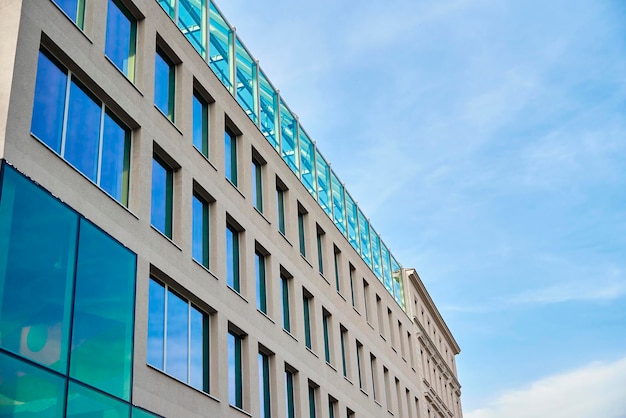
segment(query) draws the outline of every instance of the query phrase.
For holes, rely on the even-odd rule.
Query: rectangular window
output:
[[[228,373],[229,395],[229,404],[241,409],[243,409],[243,385],[242,362],[242,337],[229,330],[228,337]]]
[[[172,238],[172,217],[173,195],[173,170],[162,161],[159,157],[154,155],[152,165],[152,185],[151,208],[151,224],[158,230],[170,239]]]
[[[346,408],[346,414],[347,418],[354,418],[355,416],[355,412],[350,409],[351,408]]]
[[[306,241],[305,222],[306,212],[300,206],[298,209],[298,226],[299,246],[300,254],[304,257],[306,257]]]
[[[387,368],[383,366],[383,381],[385,388],[385,398],[387,409],[389,412],[393,413],[393,409],[390,383],[389,378],[389,373]]]
[[[341,287],[340,264],[340,260],[339,262],[341,252],[339,250],[335,245],[334,248],[334,252],[333,256],[335,276],[336,288],[337,292],[341,292],[342,288]]]
[[[286,369],[285,372],[285,379],[286,401],[286,408],[287,418],[295,418],[295,408],[294,385],[294,373]]]
[[[290,278],[286,277],[281,273],[280,281],[281,279],[282,309],[282,321],[283,327],[286,331],[290,332],[291,329],[290,324],[290,303],[289,286]]]
[[[130,130],[115,115],[66,69],[59,65],[48,52],[42,50],[39,52],[31,130],[32,134],[102,189],[125,206],[128,206],[128,186],[130,166]]]
[[[207,201],[194,192],[192,199],[192,257],[203,266],[209,269],[209,205]]]
[[[363,354],[363,346],[357,339],[356,344],[356,354],[357,368],[358,380],[360,389],[364,389],[364,384],[362,370],[362,361],[361,361]]]
[[[200,94],[200,93],[194,90],[192,108],[192,139],[194,147],[203,155],[208,159],[209,153],[209,135],[208,131],[209,119],[209,107],[208,103]]]
[[[271,399],[270,376],[270,360],[267,354],[260,352],[258,354],[259,384],[260,418],[271,418]]]
[[[173,122],[174,118],[175,90],[175,67],[173,63],[160,48],[157,47],[155,58],[155,74],[154,97],[155,106],[169,119]]]
[[[285,233],[285,205],[284,201],[285,195],[285,191],[277,185],[276,194],[277,217],[277,221],[278,229],[284,236]]]
[[[78,27],[83,28],[84,26],[84,18],[85,0],[53,0],[65,13],[70,19],[76,23]]]
[[[349,279],[350,291],[351,301],[353,308],[356,308],[356,304],[354,286],[354,275],[355,269],[350,263],[349,268]]]
[[[323,310],[323,319],[322,323],[323,329],[324,347],[325,361],[330,364],[331,362],[331,355],[330,326],[331,314],[325,310]]]
[[[239,257],[239,232],[231,225],[227,223],[226,230],[226,273],[227,285],[237,292],[240,292],[240,280]]]
[[[305,342],[305,346],[310,349],[312,349],[311,326],[311,318],[310,314],[311,306],[311,302],[312,296],[307,292],[303,291],[303,314],[304,324]]]
[[[267,314],[267,301],[266,278],[266,256],[257,250],[255,252],[255,269],[256,285],[257,305],[257,309],[263,313]]]
[[[372,382],[372,394],[374,399],[378,401],[377,383],[376,362],[376,358],[375,356],[370,354],[370,370]]]
[[[318,226],[316,238],[317,242],[318,263],[318,267],[320,274],[324,274],[324,268],[323,247],[323,238],[324,232],[319,229],[319,227]]]
[[[202,312],[187,300],[173,291],[167,286],[151,278],[149,285],[148,312],[148,334],[147,363],[184,382],[195,388],[208,393],[209,389],[209,363],[208,359],[209,327],[209,317]]]
[[[335,418],[336,414],[337,407],[337,403],[338,401],[331,396],[329,394],[329,418]]]
[[[253,159],[251,167],[252,175],[252,198],[254,207],[260,212],[263,213],[263,192],[262,169],[262,165],[257,160]]]
[[[105,54],[130,80],[134,80],[134,68],[136,41],[136,20],[118,0],[109,0],[108,3],[106,33]]]
[[[230,129],[226,128],[224,133],[225,147],[225,176],[233,185],[237,186],[238,182],[237,150],[237,137]]]
[[[371,313],[370,312],[370,307],[368,303],[369,295],[370,295],[369,284],[364,278],[363,281],[363,298],[366,321],[369,322],[370,320]]]
[[[342,366],[343,376],[347,378],[348,376],[347,357],[346,348],[347,330],[342,326],[340,326],[340,344],[342,359]]]
[[[317,418],[317,398],[318,386],[314,385],[313,382],[309,381],[308,391],[309,403],[309,418]]]

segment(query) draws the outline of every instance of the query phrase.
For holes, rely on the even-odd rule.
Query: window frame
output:
[[[120,0],[108,0],[107,14],[105,44],[105,55],[131,82],[135,82],[135,77],[137,38],[137,19]],[[116,7],[122,15],[123,15],[128,19],[130,26],[130,33],[129,33],[127,57],[128,61],[126,71],[117,64],[114,59],[107,52],[109,45],[109,30],[110,8],[112,5]]]

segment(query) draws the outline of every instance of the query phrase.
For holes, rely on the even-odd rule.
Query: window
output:
[[[226,273],[227,285],[237,292],[240,292],[240,282],[239,259],[239,232],[231,225],[227,223],[226,230]]]
[[[340,344],[342,359],[342,366],[343,376],[347,378],[348,376],[347,358],[346,347],[347,329],[342,326],[340,326]]]
[[[370,370],[372,382],[372,394],[374,399],[378,401],[377,383],[376,362],[376,358],[374,355],[370,354]]]
[[[238,177],[237,162],[237,144],[236,135],[232,131],[227,128],[224,135],[225,141],[225,173],[226,177],[233,185],[237,186]]]
[[[300,254],[304,257],[306,257],[306,238],[305,223],[306,211],[299,204],[298,209],[298,226],[299,246]]]
[[[263,213],[263,192],[262,169],[262,165],[255,159],[253,159],[251,168],[252,174],[252,198],[254,207],[261,213]]]
[[[370,320],[370,308],[368,302],[370,292],[369,290],[369,286],[368,282],[364,279],[363,280],[363,297],[366,320],[368,323]]]
[[[107,193],[124,205],[128,206],[128,185],[130,166],[130,130],[68,70],[59,65],[47,51],[41,50],[39,54],[31,129],[31,133]]]
[[[242,336],[234,333],[233,331],[229,331],[228,336],[228,373],[229,395],[229,404],[241,409],[243,409],[243,392],[242,355]]]
[[[346,417],[349,418],[354,418],[355,416],[355,412],[350,409],[351,408],[346,408]]]
[[[384,327],[383,314],[383,310],[381,298],[377,295],[376,296],[377,317],[378,321],[379,333],[384,339]]]
[[[335,418],[336,415],[335,415],[337,407],[337,403],[338,401],[336,399],[329,395],[329,418]]]
[[[336,288],[337,292],[341,292],[341,288],[340,265],[340,261],[341,253],[339,249],[335,246],[334,247],[334,259],[333,257],[334,262],[335,280]]]
[[[295,408],[294,385],[294,373],[286,368],[285,371],[285,379],[286,401],[286,408],[287,418],[295,418]]]
[[[194,147],[204,156],[208,159],[209,153],[209,137],[208,133],[209,115],[208,102],[202,97],[198,91],[194,90],[192,108],[192,117],[193,121],[192,132],[192,139]]]
[[[284,203],[285,195],[285,191],[281,187],[277,185],[276,192],[277,219],[278,230],[284,235],[285,233],[285,201]]]
[[[360,389],[364,389],[364,384],[362,370],[362,363],[361,359],[363,354],[363,346],[357,339],[356,344],[356,352],[357,370],[359,386]]]
[[[255,252],[255,269],[256,285],[257,305],[257,309],[263,313],[267,314],[267,302],[266,279],[266,256],[257,249]]]
[[[282,304],[282,319],[283,329],[289,332],[291,331],[290,310],[290,303],[289,286],[290,278],[281,273],[281,277],[280,278],[281,282]]]
[[[393,409],[390,383],[389,378],[389,374],[388,370],[384,365],[383,368],[383,380],[385,388],[385,398],[387,409],[388,411],[393,413]]]
[[[192,257],[204,267],[209,268],[209,205],[207,201],[194,191],[192,199]]]
[[[318,267],[320,274],[324,274],[324,268],[323,247],[323,238],[324,232],[318,227],[316,236],[317,240],[318,265]]]
[[[172,238],[172,216],[173,194],[173,170],[164,163],[156,154],[153,158],[152,169],[152,185],[151,208],[151,222],[154,227],[170,239]]]
[[[350,291],[351,301],[353,308],[356,308],[356,304],[354,286],[354,275],[355,269],[350,263],[349,268],[349,279]]]
[[[154,102],[157,108],[169,119],[173,122],[174,118],[175,88],[175,67],[173,63],[165,54],[161,49],[157,47],[155,62],[155,81]]]
[[[259,351],[258,356],[259,382],[260,418],[271,418],[271,399],[270,376],[270,362],[269,355]]]
[[[195,306],[167,286],[151,278],[149,284],[148,313],[148,332],[147,363],[186,383],[195,388],[208,393],[209,389],[209,367],[208,354],[209,318]]]
[[[311,302],[312,296],[305,290],[303,290],[303,313],[304,325],[305,341],[305,345],[308,349],[312,349],[311,326],[311,318],[310,314],[311,306]]]
[[[206,0],[178,0],[178,7],[176,11],[178,15],[178,26],[184,35],[203,58],[206,58],[206,49],[207,27],[206,23],[207,17]]]
[[[82,29],[84,26],[84,16],[85,0],[53,0],[65,13],[69,18],[73,21]]]
[[[105,54],[130,80],[134,80],[134,68],[136,41],[136,20],[118,0],[109,0],[108,3],[106,33]]]
[[[309,418],[316,418],[317,416],[317,398],[318,386],[313,383],[314,382],[309,381],[308,391],[309,403]]]
[[[330,364],[331,362],[331,351],[330,349],[331,345],[330,336],[331,338],[330,331],[330,326],[329,321],[330,323],[331,314],[327,311],[323,309],[323,321],[322,323],[323,329],[324,347],[325,361]]]

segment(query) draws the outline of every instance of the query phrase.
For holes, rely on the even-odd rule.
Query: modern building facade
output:
[[[0,417],[386,417],[462,417],[455,359],[460,350],[415,270],[404,268],[398,263],[300,123],[214,3],[206,0],[0,0]]]

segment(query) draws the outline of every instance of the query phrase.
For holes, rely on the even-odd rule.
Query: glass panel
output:
[[[132,418],[158,418],[158,416],[149,412],[144,410],[137,407],[132,407]]]
[[[269,365],[269,357],[263,353],[259,353],[258,356],[259,388],[260,392],[259,394],[260,404],[260,418],[270,418],[271,416],[270,382]]]
[[[130,413],[130,405],[123,402],[90,389],[74,382],[70,381],[68,386],[67,409],[66,418],[96,417],[117,418],[127,418]]]
[[[266,281],[265,260],[265,256],[255,251],[255,264],[257,303],[257,309],[264,313],[267,313],[267,302]]]
[[[316,418],[316,398],[315,400],[316,394],[316,388],[310,385],[308,389],[309,393],[309,418]]]
[[[66,160],[91,180],[96,182],[98,162],[100,126],[102,111],[101,103],[96,98],[74,79],[71,80],[69,104],[63,156]]]
[[[287,164],[296,175],[299,176],[299,158],[297,152],[297,125],[296,120],[283,101],[280,99],[280,112],[281,134],[281,155]]]
[[[179,0],[178,7],[178,26],[182,32],[204,59],[206,56],[206,0]]]
[[[252,57],[247,51],[239,39],[237,37],[236,42],[236,84],[237,100],[252,121],[257,124],[257,113],[255,95],[256,88],[255,83],[257,67]]]
[[[323,314],[323,333],[324,343],[325,361],[330,364],[330,352],[329,331],[328,316],[325,314]]]
[[[171,63],[159,49],[157,49],[155,61],[155,79],[154,102],[158,109],[171,120],[174,121],[174,100],[175,72],[174,67]]]
[[[190,369],[189,384],[198,389],[208,392],[209,388],[208,359],[208,325],[209,327],[208,318],[201,312],[191,305],[190,312]]]
[[[167,323],[166,344],[165,351],[166,355],[165,362],[165,371],[172,376],[185,382],[188,382],[188,356],[189,348],[188,344],[189,318],[189,304],[175,293],[168,289],[167,298]]]
[[[289,286],[288,279],[284,277],[281,277],[282,301],[282,311],[283,327],[286,331],[290,331],[290,313],[289,290]]]
[[[230,70],[231,54],[231,46],[232,32],[226,22],[212,2],[210,2],[210,54],[209,63],[211,68],[226,88],[232,92],[232,83]]]
[[[316,148],[316,168],[318,193],[318,202],[322,208],[327,213],[328,217],[332,216],[330,198],[331,191],[330,182],[330,172],[328,164]]]
[[[60,68],[48,56],[45,52],[40,51],[39,55],[36,80],[33,112],[31,126],[31,132],[38,138],[52,149],[59,154],[61,153],[61,142],[65,104],[66,91],[68,78],[66,70]]]
[[[382,281],[383,277],[380,249],[380,240],[378,235],[370,225],[370,240],[372,248],[372,260],[373,270],[377,277]]]
[[[260,127],[261,131],[273,147],[277,150],[280,148],[276,134],[276,119],[277,97],[276,91],[271,85],[264,73],[260,70],[259,75],[260,122]]]
[[[253,203],[255,207],[259,212],[263,213],[263,202],[262,183],[263,185],[262,176],[262,170],[261,165],[257,162],[253,160],[251,165],[252,173],[252,192],[253,196],[252,197]]]
[[[70,376],[122,399],[130,401],[132,364],[136,256],[89,222],[81,219],[76,279],[70,367]]]
[[[237,291],[239,291],[240,282],[239,277],[239,233],[230,226],[227,226],[226,231],[226,266],[227,271],[226,273],[227,285]]]
[[[286,404],[287,418],[294,418],[295,416],[294,388],[294,378],[293,373],[289,372],[290,371],[285,371],[285,376],[286,398]]]
[[[347,226],[347,236],[350,243],[357,252],[360,252],[360,247],[358,226],[358,222],[357,207],[354,201],[348,192],[346,190],[345,195],[346,210]]]
[[[312,142],[304,131],[304,130],[299,127],[299,137],[300,159],[301,181],[312,196],[317,198],[316,188],[315,167],[315,149]]]
[[[208,105],[204,99],[198,95],[198,93],[194,92],[193,99],[193,144],[204,156],[208,158],[209,153],[208,144]]]
[[[135,20],[130,13],[116,0],[109,0],[108,5],[106,33],[105,54],[125,75],[132,79],[134,72],[135,44],[136,28]]]
[[[102,143],[100,175],[99,183],[100,187],[117,200],[126,206],[128,203],[128,187],[130,164],[130,131],[119,122],[107,111],[104,117],[104,123]]]
[[[277,205],[277,223],[278,229],[284,236],[285,232],[285,224],[284,201],[284,191],[280,189],[276,189]]]
[[[237,150],[236,135],[226,128],[224,136],[225,144],[225,172],[226,178],[230,180],[232,184],[236,186],[238,181],[237,170]]]
[[[83,28],[84,14],[84,0],[53,0],[79,27]]]
[[[392,255],[391,260],[392,274],[394,286],[394,297],[399,304],[405,309],[404,294],[401,267]]]
[[[174,18],[175,8],[175,4],[176,0],[158,0],[161,6],[168,14],[172,19]]]
[[[298,222],[299,242],[299,246],[300,254],[304,257],[306,257],[306,252],[305,233],[305,229],[304,214],[300,212],[298,214]]]
[[[346,331],[341,330],[340,335],[340,343],[342,359],[342,370],[344,377],[347,377],[347,365],[345,349],[345,343]]]
[[[164,342],[165,320],[165,287],[161,284],[151,279],[150,278],[149,285],[148,318],[147,363],[164,371]]]
[[[390,255],[388,250],[385,244],[381,240],[381,256],[383,269],[383,273],[384,283],[385,287],[392,296],[394,294],[392,280],[390,262],[390,258],[389,260]]]
[[[229,382],[229,403],[240,408],[243,406],[242,397],[242,380],[241,357],[241,338],[230,333],[228,335],[228,366],[229,374],[228,372]]]
[[[0,352],[0,386],[1,390],[0,417],[29,418],[54,418],[63,416],[64,412],[65,390],[65,379],[54,374],[33,366]]]
[[[209,266],[209,232],[208,230],[209,222],[208,204],[201,198],[194,194],[192,198],[192,257],[202,265],[208,268]]]
[[[78,223],[79,216],[5,164],[3,168],[3,181],[0,198],[0,319],[0,343],[3,348],[63,373],[67,372],[69,333]]]
[[[331,169],[332,188],[333,208],[333,212],[334,220],[335,224],[345,237],[347,232],[346,227],[346,223],[344,203],[344,187],[339,180],[333,171]]]
[[[172,171],[163,164],[159,159],[154,157],[152,167],[152,185],[151,208],[151,224],[158,230],[171,239],[172,233]]]
[[[368,266],[372,267],[371,253],[370,238],[369,225],[369,221],[365,217],[361,210],[357,206],[360,238],[361,248],[361,256]]]
[[[305,344],[307,348],[311,349],[312,347],[311,335],[310,312],[310,298],[305,296],[303,298],[303,312],[304,322],[305,340]]]

